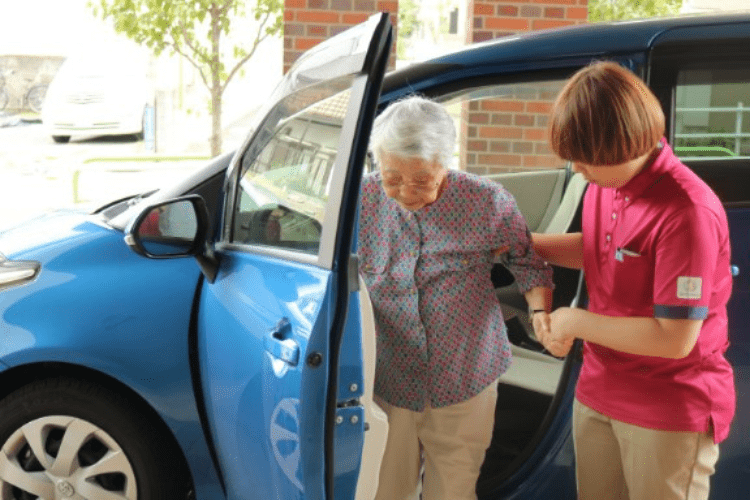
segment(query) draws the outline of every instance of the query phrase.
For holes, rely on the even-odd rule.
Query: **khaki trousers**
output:
[[[707,500],[709,493],[709,480],[718,459],[718,445],[714,444],[711,435],[697,432],[679,432],[652,430],[612,419],[584,405],[576,399],[573,410],[573,426],[576,467],[579,500],[607,500],[611,499],[638,500]]]
[[[421,489],[422,500],[476,500],[476,483],[485,454],[492,438],[497,391],[496,383],[493,383],[476,396],[462,403],[441,408],[428,407],[422,412],[415,412],[390,405],[376,397],[376,401],[388,417],[389,431],[380,471],[376,500],[416,500],[420,498],[420,474],[423,470]]]

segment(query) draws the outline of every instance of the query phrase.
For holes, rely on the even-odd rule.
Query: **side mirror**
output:
[[[126,231],[125,241],[132,250],[145,257],[156,259],[173,258],[195,256],[202,270],[211,282],[215,279],[218,266],[216,260],[208,248],[208,213],[204,200],[199,195],[188,195],[146,207],[133,221]]]

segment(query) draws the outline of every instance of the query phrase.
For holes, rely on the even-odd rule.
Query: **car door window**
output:
[[[693,159],[750,158],[750,69],[743,67],[723,67],[705,68],[697,69],[683,69],[678,71],[675,93],[674,127],[675,151],[678,156],[684,159]]]
[[[750,181],[750,83],[750,51],[746,43],[735,39],[706,41],[698,43],[692,40],[693,32],[675,31],[661,43],[657,42],[651,56],[649,84],[659,99],[665,112],[667,137],[677,156],[709,185],[724,203],[746,203],[750,199],[746,187]]]
[[[308,107],[294,111],[300,104],[300,96],[295,96],[279,108],[280,117],[262,145],[247,152],[243,158],[237,199],[233,215],[231,243],[277,248],[312,254],[318,253],[329,193],[331,177],[343,121],[348,107],[350,92],[344,90]]]

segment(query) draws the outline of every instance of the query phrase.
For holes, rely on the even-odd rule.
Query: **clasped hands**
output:
[[[532,318],[533,327],[537,338],[544,346],[551,355],[558,357],[565,357],[569,352],[572,347],[575,337],[574,333],[577,313],[576,309],[565,307],[557,309],[551,313],[541,312],[535,313]]]

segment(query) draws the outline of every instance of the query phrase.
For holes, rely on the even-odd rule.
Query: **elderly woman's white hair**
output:
[[[405,158],[420,158],[428,162],[436,161],[446,169],[451,163],[456,141],[456,130],[453,120],[442,105],[421,96],[412,95],[393,103],[375,119],[369,145],[375,161],[379,166],[383,154],[390,154]]]

